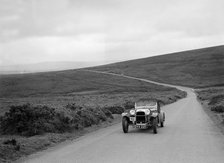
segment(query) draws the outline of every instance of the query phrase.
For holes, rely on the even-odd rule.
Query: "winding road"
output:
[[[224,163],[224,136],[206,114],[198,101],[194,92],[191,88],[176,86],[160,83],[128,76],[104,72],[90,71],[97,73],[102,73],[110,75],[115,75],[137,80],[173,87],[186,91],[188,95],[186,98],[182,99],[177,102],[163,107],[163,109],[166,113],[166,117],[165,128],[158,128],[158,134],[153,134],[151,130],[139,130],[130,128],[129,134],[124,134],[120,124],[115,125],[95,131],[73,141],[69,144],[60,148],[58,147],[35,154],[22,161],[26,163],[111,163],[169,163]]]

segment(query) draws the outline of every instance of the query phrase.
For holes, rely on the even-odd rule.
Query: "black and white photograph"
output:
[[[224,0],[219,0],[0,0],[0,163],[170,163],[224,163]]]

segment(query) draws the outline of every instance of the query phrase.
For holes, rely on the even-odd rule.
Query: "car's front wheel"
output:
[[[160,126],[163,127],[164,127],[164,122],[162,122],[164,121],[160,122]]]
[[[156,134],[157,134],[157,128],[158,122],[157,118],[153,118],[152,123],[153,133]]]
[[[123,131],[124,133],[128,133],[129,126],[128,121],[126,117],[123,117],[122,121],[122,125]]]
[[[165,113],[163,113],[163,118],[161,122],[160,121],[160,126],[163,127],[164,127],[165,117]]]

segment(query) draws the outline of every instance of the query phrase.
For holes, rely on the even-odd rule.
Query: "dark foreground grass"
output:
[[[71,70],[70,71],[17,75],[8,75],[0,76],[0,115],[4,117],[3,119],[6,125],[3,129],[0,136],[0,154],[1,162],[4,161],[13,160],[25,155],[41,150],[55,143],[60,142],[69,138],[77,136],[77,133],[83,133],[86,129],[88,127],[94,124],[98,126],[109,121],[114,122],[115,118],[110,117],[112,113],[121,113],[128,106],[132,105],[137,100],[141,98],[155,98],[164,102],[164,104],[168,104],[186,96],[185,92],[176,89],[124,78],[118,76],[114,76],[83,71]],[[12,121],[7,121],[5,113],[8,113],[8,118],[17,117],[22,113],[24,115],[25,114],[35,113],[36,121],[28,121],[29,124],[25,124],[28,128],[24,127],[24,122],[17,119],[15,123],[9,123],[11,128],[15,128],[18,130],[7,130],[7,123]],[[50,109],[52,114],[48,120],[44,120],[47,118],[37,118],[40,114],[36,114],[36,109],[41,111],[41,109]],[[32,104],[24,111],[15,114],[15,109],[10,117],[9,115],[11,106],[14,105],[17,109],[27,104],[28,103]],[[61,122],[65,122],[65,130],[60,130],[60,126]],[[17,143],[16,145],[10,144],[5,144],[5,142],[9,142],[15,139]],[[41,124],[45,123],[44,128],[39,128],[39,121]],[[20,126],[16,126],[19,124],[23,125],[22,130]],[[35,127],[36,127],[40,130],[36,130]],[[35,130],[28,130],[34,128]]]
[[[52,133],[59,133],[68,132],[74,129],[80,129],[94,125],[98,124],[109,119],[113,119],[112,112],[112,108],[110,112],[110,110],[106,108],[102,108],[98,107],[99,108],[82,107],[75,104],[68,104],[66,107],[70,113],[66,115],[63,111],[59,112],[52,108],[45,106],[34,106],[30,104],[23,104],[25,105],[11,106],[10,110],[0,117],[0,130],[2,134],[19,135],[30,136],[39,135],[47,132]],[[120,113],[125,110],[122,108],[123,110],[120,109]]]
[[[82,130],[73,130],[73,132],[59,133],[47,133],[40,135],[36,135],[31,137],[27,137],[16,135],[0,135],[0,162],[12,162],[12,161],[26,156],[34,153],[38,151],[44,150],[50,147],[53,147],[60,143],[63,143],[60,145],[69,144],[70,144],[72,140],[73,140],[90,132],[93,132],[99,129],[103,128],[119,123],[121,118],[120,115],[113,115],[114,119],[110,119],[97,125],[94,125],[90,127],[85,128]],[[12,143],[5,143],[11,141],[15,139],[16,143],[14,146]]]

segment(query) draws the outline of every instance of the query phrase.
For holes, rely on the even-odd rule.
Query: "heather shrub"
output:
[[[20,145],[17,141],[17,140],[13,138],[14,139],[9,139],[4,141],[3,144],[8,145],[12,145],[16,151],[19,151],[20,149]]]
[[[4,141],[3,144],[10,145],[14,145],[14,147],[17,143],[16,139],[12,138],[14,139],[9,139]]]
[[[98,124],[99,120],[96,116],[94,116],[93,112],[88,109],[84,108],[80,110],[76,113],[81,117],[81,119],[80,124],[84,127],[88,127],[94,124]]]
[[[106,116],[107,117],[108,117],[112,119],[114,118],[111,111],[107,109],[102,108],[101,110]]]
[[[53,132],[60,132],[60,133],[68,131],[71,129],[71,125],[72,119],[70,117],[66,116],[64,112],[57,112],[53,120],[50,124],[53,124],[54,131],[50,131]]]
[[[207,104],[211,105],[214,105],[222,101],[224,101],[224,95],[222,94],[223,95],[218,95],[211,98],[210,102]]]
[[[82,106],[80,106],[75,103],[70,104],[70,103],[66,105],[66,108],[71,110],[74,111],[82,109]]]
[[[57,113],[54,108],[50,108],[46,106],[33,106],[29,104],[25,104],[23,105],[15,106],[11,106],[9,111],[5,113],[5,115],[0,118],[1,125],[0,126],[1,132],[4,134],[17,134],[21,135],[30,136],[44,133],[45,132],[62,132],[66,129],[69,128],[69,119],[65,115],[61,113]]]
[[[135,107],[135,105],[134,107],[135,103],[130,101],[126,101],[123,105],[125,110],[129,110]]]
[[[109,110],[102,108],[99,107],[95,108],[80,106],[79,106],[74,103],[75,104],[69,104],[65,107],[67,108],[71,110],[72,110],[72,126],[73,126],[77,129],[83,128],[84,127],[88,127],[92,125],[98,124],[103,121],[105,121],[109,118],[113,118],[112,114]]]
[[[113,114],[119,114],[123,113],[125,109],[123,108],[125,107],[117,106],[107,106],[105,107],[104,108],[104,109],[109,111]]]
[[[220,105],[215,106],[211,107],[211,111],[220,112],[218,113],[223,113],[224,111],[224,106]]]
[[[92,125],[98,124],[103,121],[105,121],[109,118],[113,118],[112,113],[108,109],[97,107],[99,108],[82,107],[75,104],[70,104],[66,105],[66,108],[72,110],[69,112],[69,116],[64,113],[66,112],[59,112],[54,109],[47,106],[34,106],[30,104],[25,104],[23,105],[15,106],[11,106],[9,111],[5,113],[5,115],[0,117],[0,129],[1,133],[6,134],[15,134],[27,136],[31,136],[48,132],[57,133],[61,133],[69,131],[74,128],[75,129],[81,129],[85,127],[88,127]]]

